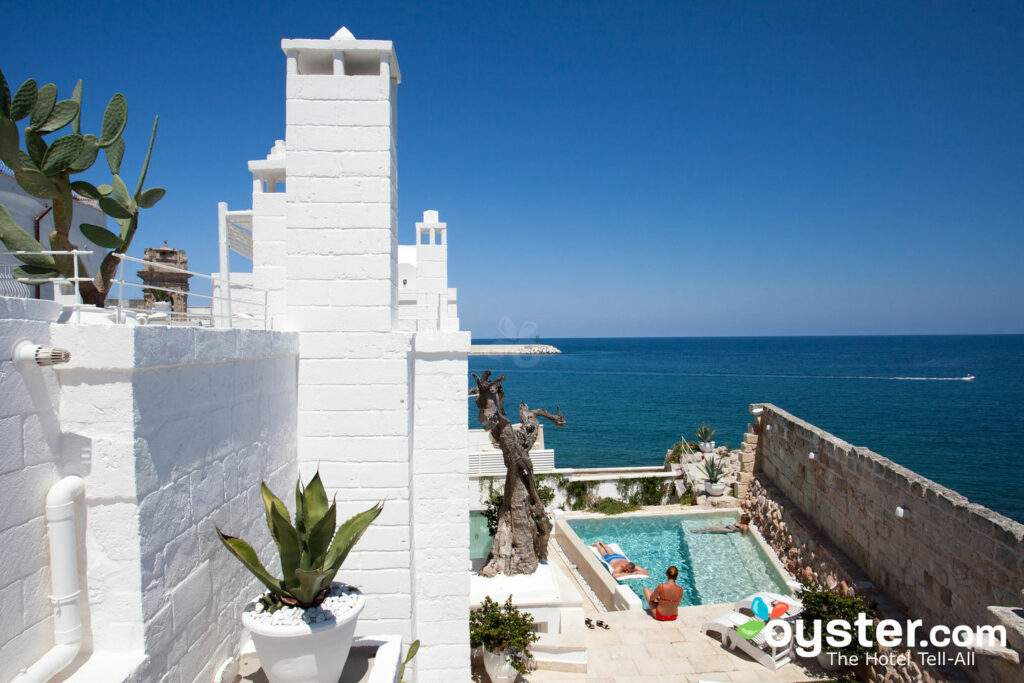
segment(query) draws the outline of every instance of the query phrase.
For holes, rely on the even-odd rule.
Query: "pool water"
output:
[[[482,511],[472,510],[469,515],[470,523],[470,556],[471,560],[485,560],[491,548],[492,538],[488,532],[487,521]]]
[[[684,590],[682,606],[732,602],[759,591],[770,591],[786,594],[791,592],[752,535],[693,533],[698,529],[735,523],[738,516],[728,513],[694,514],[569,520],[569,525],[587,546],[599,540],[608,543],[618,543],[629,559],[650,572],[651,578],[621,581],[630,588],[643,600],[643,587],[653,589],[666,579],[664,573],[668,566],[675,565],[679,571],[677,582]]]

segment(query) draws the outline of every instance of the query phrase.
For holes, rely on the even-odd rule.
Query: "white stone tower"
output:
[[[400,75],[391,41],[357,40],[344,28],[329,40],[284,40],[281,45],[287,57],[287,91],[284,190],[284,326],[300,331],[298,406],[299,470],[307,481],[318,467],[330,493],[336,492],[341,519],[386,498],[384,511],[350,557],[339,578],[359,585],[368,597],[357,633],[400,633],[406,640],[421,639],[422,648],[414,663],[417,681],[469,680],[468,606],[469,602],[468,467],[465,443],[468,334],[441,322],[405,330],[399,321],[397,217],[396,96]]]

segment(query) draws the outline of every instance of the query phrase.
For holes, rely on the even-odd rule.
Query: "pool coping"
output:
[[[577,511],[566,512],[560,511],[555,514],[555,538],[566,555],[576,566],[577,570],[608,610],[644,610],[642,601],[628,586],[615,580],[607,570],[587,548],[568,523],[572,519],[590,519],[693,515],[711,515],[734,514],[738,517],[742,510],[738,507],[727,507],[682,509],[677,506],[652,506],[642,510],[616,515],[604,515],[600,513]],[[802,586],[785,568],[781,560],[765,539],[756,525],[751,524],[749,532],[778,577],[792,594]]]

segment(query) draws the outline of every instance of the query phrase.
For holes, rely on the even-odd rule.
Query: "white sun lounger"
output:
[[[780,602],[788,604],[789,608],[783,618],[789,619],[798,615],[802,612],[803,606],[801,602],[794,597],[772,592],[758,592],[732,604],[734,610],[746,609],[750,610],[754,600],[759,597],[771,608],[775,603]]]
[[[625,580],[643,578],[649,578],[649,574],[638,572],[615,577],[614,572],[609,563],[605,561],[599,551],[591,544],[588,548],[605,568],[618,580]],[[617,543],[606,543],[605,545],[610,548],[616,553],[626,556]]]
[[[763,636],[763,632],[751,639],[742,638],[736,630],[739,626],[751,620],[751,618],[738,612],[730,612],[704,624],[700,631],[706,635],[717,633],[721,642],[731,650],[739,649],[766,668],[775,671],[790,662],[791,645],[787,645],[781,648],[774,648],[768,645]]]

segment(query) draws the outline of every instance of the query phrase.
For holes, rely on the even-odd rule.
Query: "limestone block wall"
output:
[[[46,324],[51,344],[71,350],[72,363],[43,371],[52,373],[49,393],[32,393],[36,414],[21,411],[23,463],[16,472],[33,479],[19,484],[18,504],[38,520],[19,523],[5,517],[0,532],[20,551],[13,569],[23,574],[21,598],[24,617],[35,620],[1,660],[15,671],[32,663],[52,643],[45,526],[41,517],[47,487],[58,478],[74,473],[85,478],[85,502],[77,512],[85,543],[79,557],[84,634],[82,652],[58,680],[210,680],[218,663],[236,652],[243,632],[239,619],[241,606],[260,592],[256,581],[218,542],[213,525],[248,539],[268,561],[272,543],[264,527],[258,488],[261,478],[280,490],[290,490],[295,478],[296,335],[262,331]],[[11,624],[5,598],[3,625]],[[50,461],[45,472],[36,463]]]
[[[764,410],[757,418],[758,438],[756,464],[759,476],[765,476],[827,535],[828,539],[862,568],[869,578],[913,617],[922,618],[929,624],[988,624],[988,605],[1018,605],[1024,582],[1024,527],[865,448],[855,447],[770,404],[756,404]],[[902,517],[896,517],[897,506],[908,512]]]
[[[0,297],[0,493],[0,613],[0,680],[7,681],[53,646],[53,626],[48,596],[51,588],[43,501],[49,488],[56,480],[61,463],[60,440],[54,412],[59,407],[59,390],[53,370],[36,366],[18,367],[10,360],[13,346],[22,339],[45,345],[50,339],[50,322],[60,314],[60,306],[53,302]]]
[[[401,634],[407,643],[413,639],[412,608],[410,480],[412,372],[411,334],[394,331],[397,320],[397,184],[395,106],[398,79],[397,64],[390,41],[340,40],[284,40],[281,45],[287,57],[286,108],[286,226],[285,285],[288,326],[300,332],[302,353],[299,365],[298,417],[300,470],[307,478],[319,467],[329,494],[337,493],[341,514],[351,514],[386,498],[384,511],[350,556],[340,577],[360,587],[369,598],[356,630],[360,634]]]
[[[465,433],[465,404],[467,391],[469,332],[416,334],[414,353],[412,488],[412,527],[414,637],[420,639],[422,648],[416,660],[417,682],[467,680],[470,657],[467,620],[470,594],[469,522],[467,501],[454,494],[464,492],[468,473],[467,447]]]

